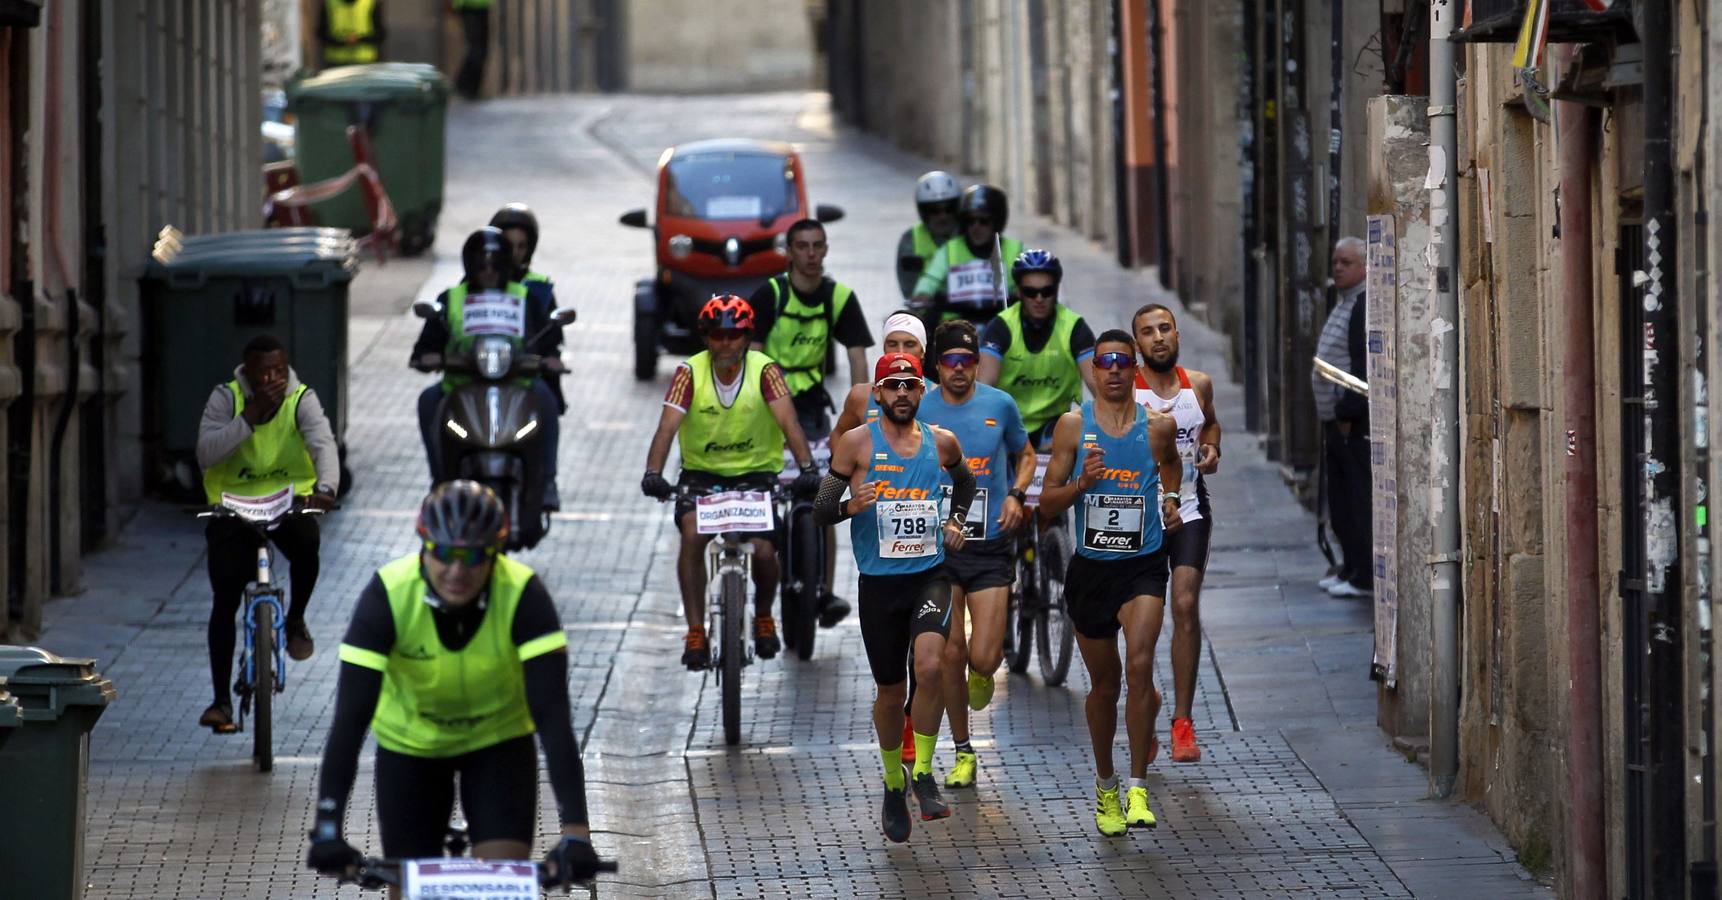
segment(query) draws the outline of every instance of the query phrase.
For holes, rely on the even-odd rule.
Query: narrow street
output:
[[[651,168],[665,145],[716,136],[792,139],[799,147],[814,200],[842,205],[848,217],[830,227],[829,272],[855,289],[873,329],[899,304],[892,263],[897,237],[914,215],[911,184],[931,164],[835,124],[822,94],[702,97],[563,96],[457,104],[450,110],[448,191],[433,261],[367,261],[353,289],[349,444],[356,488],[323,527],[322,574],[308,619],[319,648],[310,662],[292,664],[276,716],[277,768],[261,775],[249,765],[249,735],[217,737],[193,724],[209,700],[204,645],[209,598],[200,525],[171,505],[146,505],[109,550],[87,558],[83,594],[50,604],[42,646],[64,655],[93,656],[120,693],[92,736],[85,858],[91,898],[358,897],[303,867],[317,769],[334,700],[337,646],[357,595],[378,565],[409,550],[425,473],[412,401],[426,380],[404,364],[419,325],[407,307],[457,279],[460,241],[507,200],[531,203],[545,228],[534,267],[554,276],[559,301],[580,310],[564,357],[572,373],[560,451],[563,507],[546,542],[519,557],[546,579],[569,633],[576,729],[582,740],[596,846],[622,868],[598,883],[600,896],[701,897],[1548,897],[1480,812],[1459,802],[1427,800],[1426,774],[1376,728],[1369,601],[1334,599],[1314,586],[1327,564],[1315,547],[1315,526],[1242,426],[1242,396],[1223,360],[1223,338],[1193,319],[1182,321],[1183,364],[1214,375],[1226,456],[1212,484],[1217,526],[1202,611],[1207,640],[1194,715],[1203,761],[1172,765],[1165,753],[1149,771],[1158,829],[1109,840],[1095,834],[1081,662],[1064,687],[1044,687],[1037,672],[1007,677],[974,728],[982,767],[977,791],[947,791],[954,817],[916,826],[909,844],[888,847],[877,830],[879,763],[870,717],[872,689],[855,617],[820,635],[815,658],[757,663],[745,678],[743,746],[724,747],[714,680],[678,666],[682,625],[674,571],[676,537],[668,511],[638,492],[645,452],[674,360],[661,360],[655,383],[635,382],[629,343],[631,286],[653,267],[648,234],[616,224],[618,214],[652,202]],[[1145,272],[1122,270],[1101,248],[1016,208],[1008,231],[1064,258],[1067,302],[1101,331],[1152,298],[1180,308]],[[346,825],[354,845],[377,853],[368,749]],[[548,782],[541,769],[540,853],[555,825]],[[1160,684],[1170,702],[1169,622],[1157,656]],[[846,549],[839,559],[838,592],[853,598],[855,569]],[[939,773],[951,762],[948,738],[940,747]]]

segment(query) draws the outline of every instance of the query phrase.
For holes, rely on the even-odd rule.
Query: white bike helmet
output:
[[[957,200],[960,194],[960,189],[954,177],[942,170],[936,170],[923,174],[916,182],[915,199],[918,206],[926,206],[930,204],[938,204]]]

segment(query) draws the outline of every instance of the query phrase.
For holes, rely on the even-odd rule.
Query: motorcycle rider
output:
[[[957,206],[962,226],[961,232],[941,246],[928,263],[914,289],[910,306],[937,311],[936,321],[962,317],[982,328],[1016,298],[1016,283],[1007,263],[1023,251],[1021,242],[1002,235],[1008,220],[1008,202],[1005,193],[994,185],[973,185],[963,192]],[[997,284],[1001,272],[1005,284]]]
[[[517,266],[509,241],[501,229],[488,226],[471,233],[462,248],[463,280],[440,294],[437,299],[444,315],[426,319],[411,354],[409,366],[428,373],[442,368],[446,355],[466,340],[466,323],[449,321],[451,301],[457,299],[463,314],[467,307],[465,299],[469,292],[500,291],[527,300],[527,288],[509,277]],[[534,378],[530,388],[544,414],[540,420],[542,433],[536,440],[539,449],[538,464],[543,466],[547,509],[557,498],[554,484],[559,430],[558,418],[548,413],[559,408],[555,397],[545,379]],[[419,422],[433,485],[446,477],[440,457],[442,441],[438,412],[442,399],[455,385],[448,375],[422,392],[418,401]],[[538,335],[547,321],[547,311],[536,311],[526,303],[524,336]],[[558,356],[546,355],[542,363],[545,371],[559,373],[566,370]]]
[[[516,266],[511,277],[526,286],[529,309],[543,321],[548,322],[550,312],[556,308],[553,280],[546,274],[532,269],[532,262],[540,235],[538,220],[532,210],[524,203],[512,202],[505,205],[492,216],[489,225],[502,230],[510,245]],[[565,341],[562,325],[551,325],[548,330],[529,350],[542,356],[559,356]],[[557,401],[559,414],[565,414],[568,407],[560,380],[566,372],[555,372],[555,377],[543,377]]]
[[[902,296],[906,300],[913,296],[918,281],[938,249],[956,235],[959,189],[956,179],[945,171],[935,170],[923,174],[916,182],[915,199],[920,221],[905,231],[900,239],[897,252],[898,266],[897,275]]]

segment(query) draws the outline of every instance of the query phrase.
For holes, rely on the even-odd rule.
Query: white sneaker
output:
[[[1329,595],[1338,598],[1368,598],[1372,596],[1372,591],[1358,587],[1348,582],[1342,581],[1327,590]]]
[[[1329,590],[1344,580],[1336,573],[1330,574],[1324,577],[1317,582],[1317,586],[1324,591]]]

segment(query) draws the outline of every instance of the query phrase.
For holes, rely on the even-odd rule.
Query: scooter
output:
[[[552,328],[574,324],[577,313],[571,306],[552,310],[543,331],[526,339],[490,334],[475,337],[468,351],[445,354],[442,369],[445,373],[468,376],[473,380],[448,392],[438,407],[439,481],[460,478],[477,481],[495,490],[510,513],[510,532],[506,548],[511,551],[535,546],[549,530],[550,516],[543,507],[544,473],[537,461],[540,418],[558,414],[555,409],[541,409],[529,382],[547,372],[545,357],[524,351]],[[413,311],[420,319],[443,316],[441,304],[421,299],[413,304]]]

